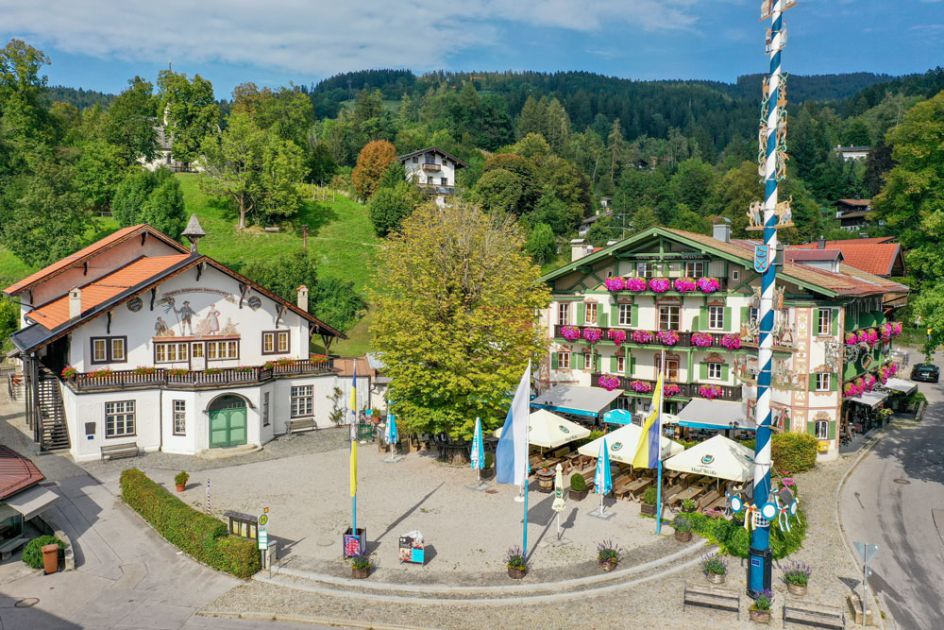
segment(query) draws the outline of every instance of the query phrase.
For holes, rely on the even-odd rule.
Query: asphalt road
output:
[[[841,517],[848,539],[880,545],[878,554],[870,563],[873,572],[868,583],[884,605],[886,627],[921,630],[944,628],[944,387],[939,384],[920,384],[920,389],[928,397],[929,405],[922,423],[903,423],[890,429],[888,433],[860,463],[847,480],[840,498]]]

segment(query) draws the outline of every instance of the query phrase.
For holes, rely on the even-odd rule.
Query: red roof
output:
[[[111,273],[81,287],[81,313],[109,300],[119,294],[150,279],[160,273],[189,258],[189,253],[168,256],[154,257],[142,257]],[[27,318],[41,325],[48,330],[53,330],[69,320],[69,294],[66,294],[26,314]]]
[[[0,446],[0,500],[6,499],[41,482],[45,477],[31,460],[5,446]]]
[[[825,250],[839,250],[842,254],[844,263],[848,265],[878,276],[891,276],[896,262],[901,255],[900,244],[891,242],[893,237],[876,237],[872,238],[852,239],[825,242]],[[819,244],[814,242],[800,245],[791,246],[787,249],[819,249]]]
[[[140,224],[123,228],[76,252],[57,261],[14,284],[7,287],[4,292],[11,295],[24,291],[39,282],[64,271],[109,248],[145,232],[157,237],[183,252],[188,252],[186,248],[161,232],[145,224]]]
[[[799,261],[811,261],[834,261],[842,259],[842,253],[837,249],[796,249],[788,248],[785,255],[790,262]]]

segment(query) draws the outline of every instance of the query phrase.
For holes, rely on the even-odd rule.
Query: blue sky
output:
[[[693,78],[734,81],[738,75],[765,71],[764,24],[758,21],[760,0],[461,0],[452,3],[392,2],[385,0],[161,0],[0,0],[0,38],[21,37],[50,54],[53,63],[46,71],[50,83],[118,92],[135,73],[151,79],[171,61],[178,71],[201,74],[213,81],[218,97],[227,97],[236,84],[247,81],[269,86],[309,83],[342,71],[381,67],[404,67],[419,72],[435,69],[464,70],[583,70],[637,79]],[[898,74],[923,71],[944,63],[944,0],[801,0],[786,15],[788,40],[783,69],[796,75],[868,71]]]

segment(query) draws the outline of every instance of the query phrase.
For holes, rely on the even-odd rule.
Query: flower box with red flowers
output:
[[[710,333],[696,332],[691,335],[691,345],[702,348],[711,347],[714,342],[714,337]]]
[[[561,336],[569,341],[575,341],[581,338],[581,332],[579,328],[574,326],[563,326],[561,329]]]
[[[609,329],[607,332],[607,338],[612,341],[618,346],[625,342],[627,336],[626,331],[619,329]]]

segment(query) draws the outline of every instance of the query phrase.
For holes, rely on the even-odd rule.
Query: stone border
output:
[[[317,625],[345,628],[359,628],[379,630],[419,630],[416,626],[378,624],[373,622],[363,622],[352,619],[344,619],[310,616],[294,614],[270,613],[252,611],[239,613],[220,611],[197,611],[197,615],[212,618],[294,623]]]

